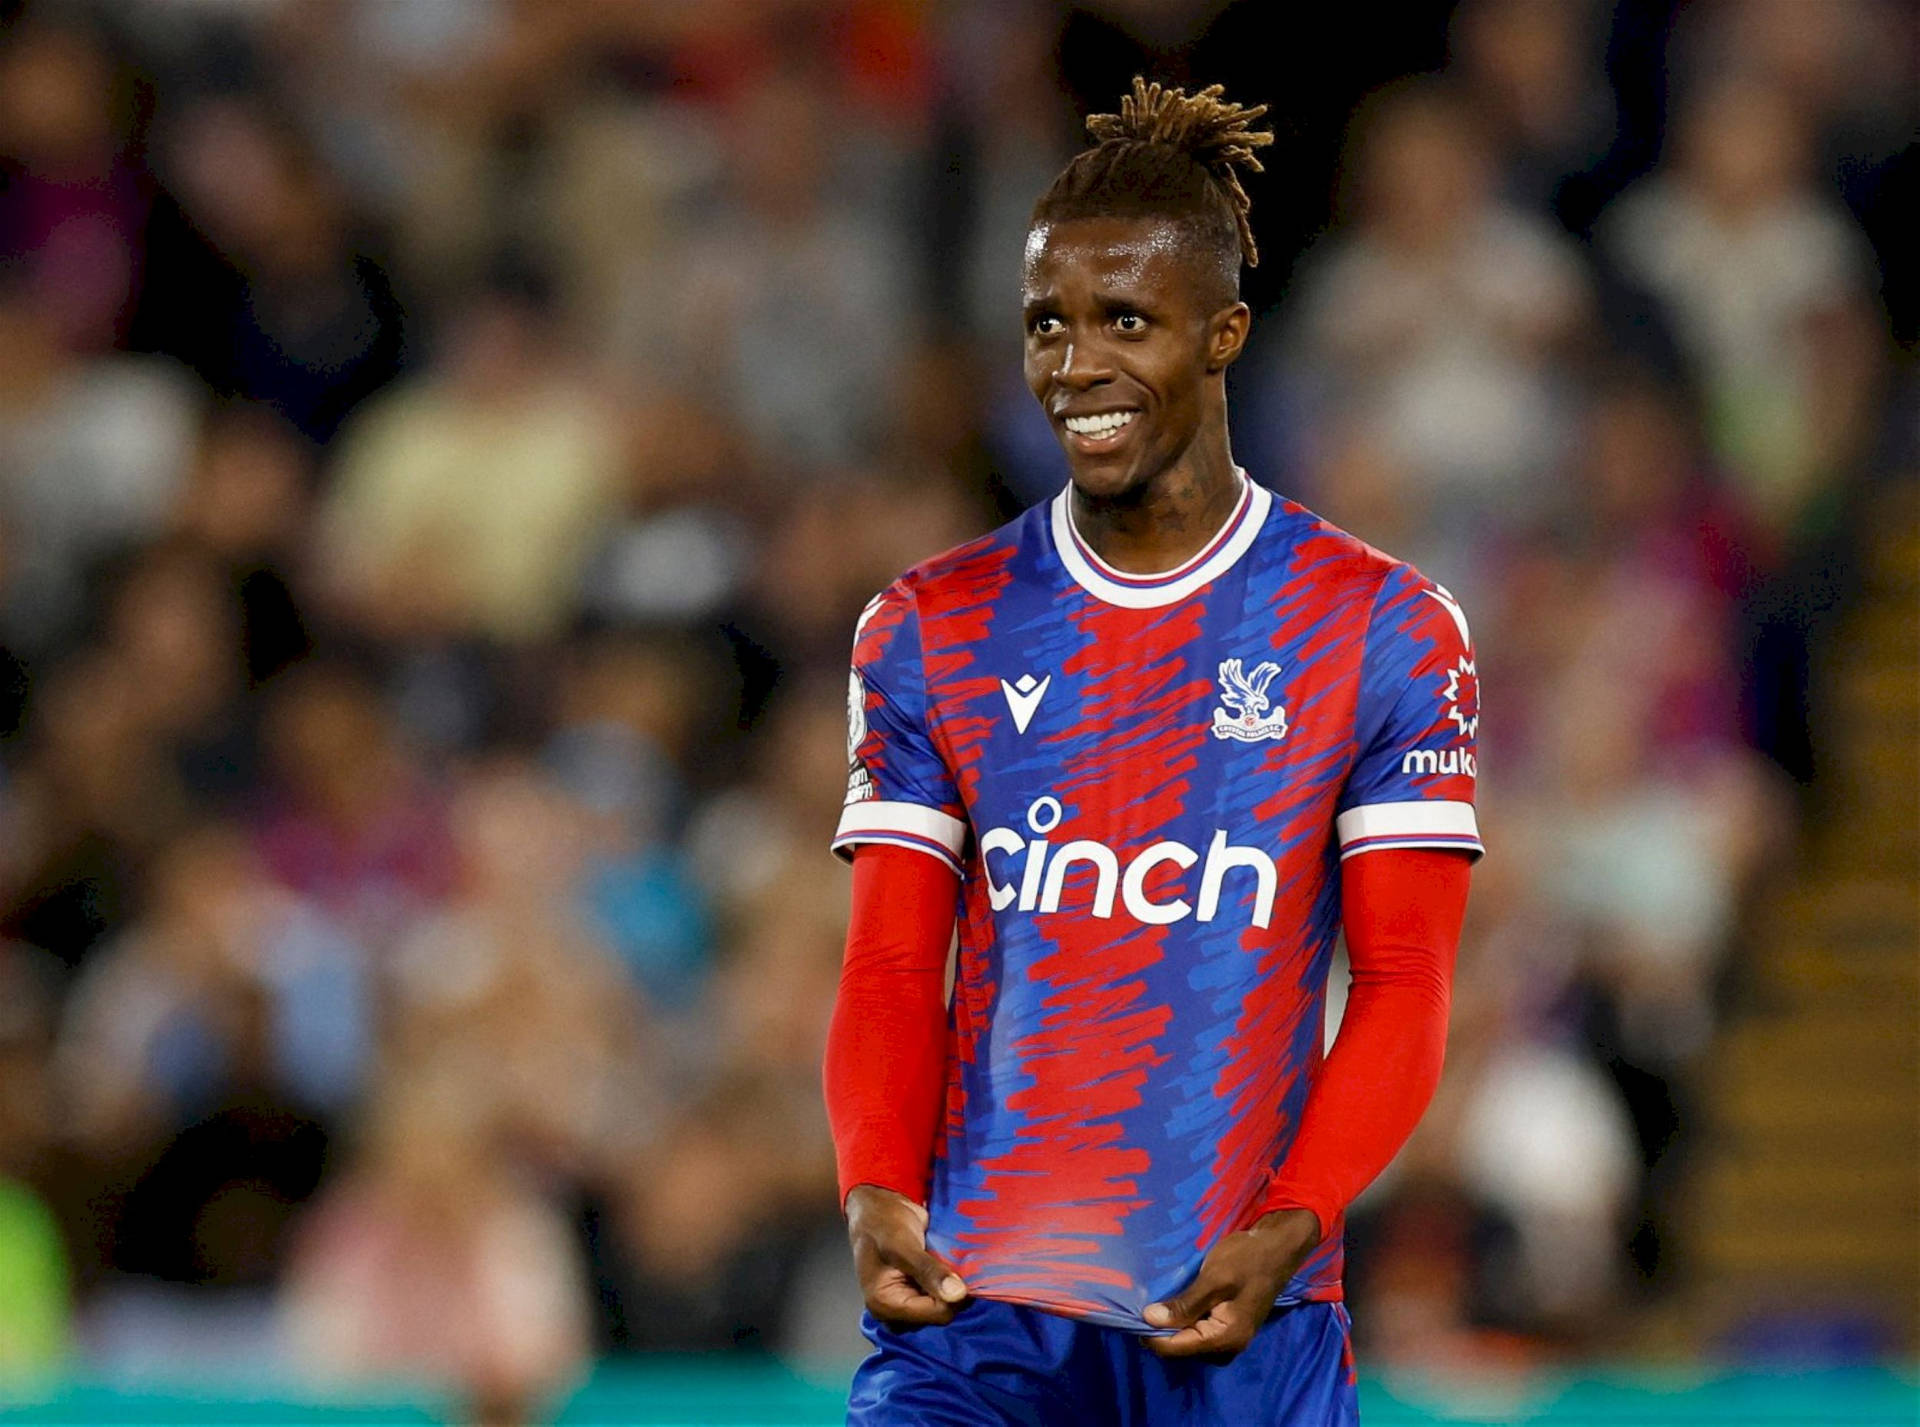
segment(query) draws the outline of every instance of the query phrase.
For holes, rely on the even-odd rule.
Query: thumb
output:
[[[1184,1291],[1147,1307],[1143,1313],[1144,1320],[1152,1327],[1184,1327],[1196,1322],[1226,1295],[1224,1284],[1212,1279],[1204,1267],[1202,1271]]]
[[[897,1266],[919,1285],[924,1292],[939,1301],[947,1303],[959,1303],[966,1295],[967,1291],[963,1282],[955,1272],[928,1252],[918,1250],[902,1251]]]

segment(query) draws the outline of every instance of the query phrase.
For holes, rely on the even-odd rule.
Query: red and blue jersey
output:
[[[1479,691],[1466,619],[1452,596],[1422,575],[1244,479],[1239,502],[1223,530],[1184,567],[1156,576],[1127,575],[1104,564],[1074,530],[1067,494],[906,574],[867,606],[856,635],[850,698],[850,783],[835,849],[872,841],[905,845],[949,861],[963,877],[945,1109],[932,1169],[928,1243],[958,1268],[972,1292],[1144,1333],[1143,1308],[1183,1288],[1220,1235],[1247,1225],[1289,1147],[1323,1056],[1325,985],[1339,925],[1339,859],[1376,848],[1480,848],[1473,803]],[[1285,1291],[1290,1300],[1339,1298],[1342,1237],[1337,1226]]]

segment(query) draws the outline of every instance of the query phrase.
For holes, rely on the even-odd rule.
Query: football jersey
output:
[[[1067,490],[996,532],[915,567],[870,603],[857,626],[850,693],[850,790],[833,846],[891,842],[947,860],[962,876],[945,1105],[932,1168],[928,1244],[957,1267],[972,1292],[1144,1333],[1143,1308],[1184,1288],[1217,1238],[1249,1223],[1291,1142],[1323,1054],[1325,989],[1339,924],[1339,860],[1381,847],[1481,850],[1473,804],[1479,690],[1466,618],[1444,588],[1241,476],[1240,500],[1223,529],[1181,568],[1145,577],[1106,566],[1074,529]],[[1339,1298],[1342,1236],[1337,1224],[1283,1293],[1283,1301]]]

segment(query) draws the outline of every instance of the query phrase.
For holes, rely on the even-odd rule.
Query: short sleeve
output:
[[[832,844],[834,852],[849,859],[854,847],[863,843],[886,843],[916,849],[941,858],[962,875],[967,826],[955,782],[930,733],[919,615],[910,590],[897,583],[869,604],[858,622],[849,687],[848,788],[844,807]]]
[[[1466,617],[1458,602],[1444,589],[1403,566],[1391,571],[1378,594],[1370,621],[1356,712],[1357,757],[1337,807],[1336,827],[1341,857],[1386,848],[1451,848],[1483,854],[1474,805],[1480,708],[1476,662]]]

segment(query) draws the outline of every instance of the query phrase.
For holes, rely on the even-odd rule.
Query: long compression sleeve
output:
[[[1461,853],[1420,849],[1387,849],[1351,856],[1342,865],[1343,916],[1353,980],[1342,1025],[1309,1095],[1297,1136],[1263,1199],[1260,1212],[1299,1207],[1315,1213],[1323,1236],[1347,1205],[1380,1173],[1409,1137],[1437,1088],[1444,1056],[1452,974],[1468,892],[1469,858]]]
[[[1341,1030],[1312,1091],[1293,1147],[1264,1196],[1261,1209],[1304,1207],[1315,1213],[1323,1232],[1405,1143],[1437,1086],[1444,1053],[1451,975],[1468,888],[1468,858],[1458,853],[1411,848],[1357,854],[1342,865],[1342,895],[1353,982]],[[872,1183],[923,1202],[943,1094],[946,1041],[945,970],[959,880],[946,864],[913,850],[872,843],[855,853],[852,923],[826,1053],[824,1091],[836,1148],[841,1200],[857,1184]]]
[[[947,863],[915,850],[877,843],[859,845],[854,856],[852,911],[843,966],[825,1054],[824,1090],[836,1152],[841,1203],[856,1184],[875,1184],[924,1204],[944,1091],[947,1036],[945,973],[957,907],[958,877]]]

